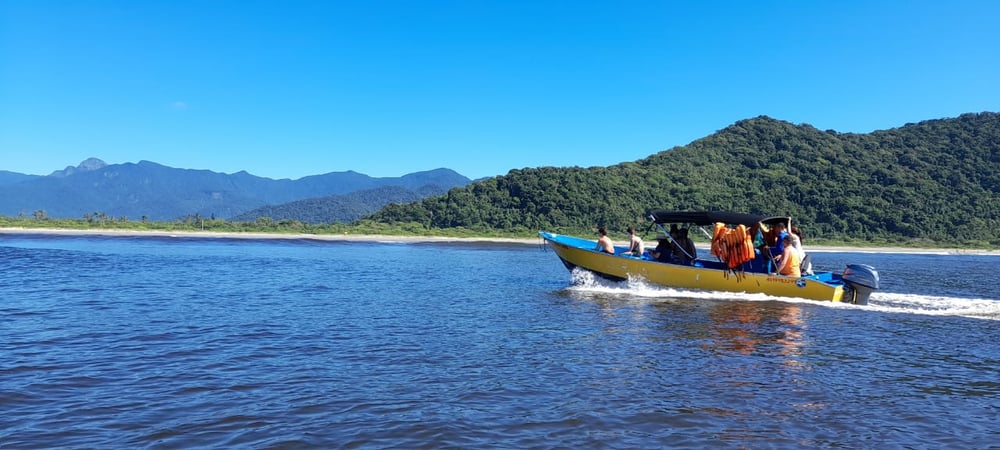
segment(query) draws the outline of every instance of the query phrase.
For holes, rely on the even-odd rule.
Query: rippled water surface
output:
[[[610,284],[567,272],[554,254],[540,245],[414,244],[4,235],[0,245],[0,448],[358,448],[660,448],[988,448],[1000,442],[1000,288],[994,275],[1000,256],[815,253],[817,268],[839,270],[849,261],[878,266],[884,283],[867,307],[655,288],[638,282]]]

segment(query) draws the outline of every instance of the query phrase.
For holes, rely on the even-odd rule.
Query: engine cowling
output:
[[[847,302],[860,305],[867,305],[871,293],[879,288],[879,275],[876,269],[870,265],[862,264],[848,264],[841,276],[846,288],[844,301]]]

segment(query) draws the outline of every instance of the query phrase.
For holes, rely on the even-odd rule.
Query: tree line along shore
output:
[[[124,226],[110,227],[92,226],[84,227],[80,226],[62,227],[39,223],[23,224],[12,224],[0,217],[0,235],[105,236],[134,237],[169,237],[247,239],[304,239],[326,241],[429,243],[489,243],[537,245],[543,243],[537,234],[525,235],[507,235],[498,233],[493,235],[464,232],[447,234],[417,233],[412,230],[381,230],[354,228],[343,226],[325,227],[309,229],[305,227],[263,228],[244,226],[237,229],[208,226],[165,224],[161,226],[130,227]],[[960,248],[944,246],[904,247],[872,244],[861,245],[846,243],[821,243],[806,246],[812,252],[867,252],[990,255],[1000,256],[1000,249]],[[700,251],[708,252],[709,242],[700,239],[695,242]],[[615,239],[615,244],[625,244],[625,236]],[[654,239],[651,234],[646,240]]]

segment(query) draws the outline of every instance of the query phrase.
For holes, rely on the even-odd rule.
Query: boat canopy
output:
[[[766,217],[757,215],[722,211],[685,211],[651,210],[648,215],[651,221],[658,224],[669,223],[691,223],[697,225],[710,225],[718,222],[722,222],[728,224],[752,226],[766,219]]]

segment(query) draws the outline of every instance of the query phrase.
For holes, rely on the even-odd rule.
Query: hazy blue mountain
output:
[[[85,172],[97,170],[108,165],[102,160],[93,157],[85,160],[77,166],[67,166],[65,169],[52,172],[49,176],[54,177],[64,177],[72,175],[79,172]]]
[[[261,218],[268,218],[274,221],[291,220],[314,224],[338,222],[350,222],[377,211],[384,206],[391,203],[408,203],[432,196],[446,193],[450,188],[429,184],[414,190],[396,186],[387,186],[345,194],[300,200],[284,204],[262,207],[230,218],[231,221],[253,222]]]
[[[29,175],[15,172],[0,170],[0,186],[10,184],[17,183],[37,178],[40,178],[40,176],[34,175]]]
[[[469,184],[469,179],[449,169],[439,169],[394,177],[375,178],[352,171],[327,173],[294,180],[276,180],[252,175],[244,171],[228,174],[204,170],[178,169],[147,161],[108,165],[94,157],[76,167],[54,172],[51,176],[29,178],[10,183],[0,183],[0,214],[10,216],[29,215],[40,209],[49,217],[81,218],[85,214],[99,213],[118,218],[123,216],[135,221],[144,216],[151,220],[168,221],[196,214],[206,217],[226,218],[267,205],[276,205],[304,199],[344,194],[387,186],[396,186],[413,190],[432,184],[450,188]]]

